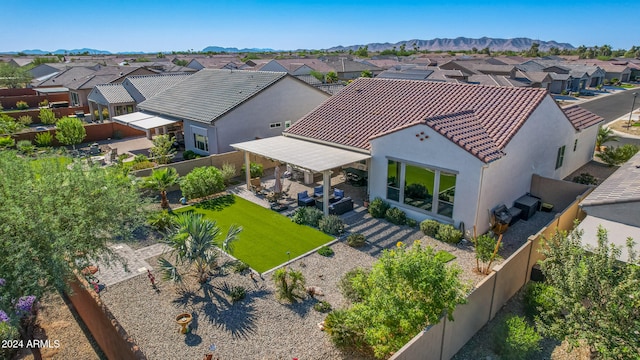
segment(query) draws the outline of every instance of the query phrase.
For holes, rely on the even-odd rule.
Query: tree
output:
[[[153,147],[151,147],[149,151],[152,158],[159,164],[168,164],[175,153],[175,148],[174,150],[173,145],[177,139],[169,134],[157,135],[153,140]]]
[[[619,136],[615,135],[612,129],[608,127],[600,127],[596,138],[596,150],[601,151],[604,144],[608,142],[615,142],[619,141]]]
[[[360,77],[371,78],[373,77],[373,75],[371,71],[369,70],[365,70],[361,72]]]
[[[459,277],[461,270],[456,266],[446,266],[431,247],[422,248],[417,240],[411,248],[406,248],[401,242],[394,250],[385,250],[368,274],[352,277],[351,284],[354,291],[362,296],[362,301],[356,302],[346,311],[344,323],[349,324],[348,334],[340,333],[347,338],[356,339],[361,337],[365,344],[372,348],[376,357],[383,358],[398,350],[419,332],[429,325],[438,323],[444,314],[453,321],[453,311],[457,305],[465,303],[467,287],[462,283]],[[327,332],[332,335],[332,339],[338,346],[339,339],[334,338],[335,329],[328,325]],[[361,341],[349,341],[356,344]]]
[[[369,56],[368,51],[368,46],[364,46],[366,47],[359,47],[355,54],[359,57],[365,58]]]
[[[72,145],[75,151],[75,145],[79,144],[83,141],[86,136],[86,131],[82,123],[82,121],[76,118],[64,117],[58,121],[56,125],[56,139],[61,143],[65,145]]]
[[[530,49],[526,52],[526,56],[529,57],[537,57],[540,55],[539,52],[539,43],[533,42],[531,45]]]
[[[608,147],[603,151],[595,155],[610,166],[614,166],[622,164],[626,162],[637,153],[640,149],[637,145],[631,144],[626,144],[619,147],[612,146]]]
[[[0,155],[0,192],[3,202],[3,210],[0,214],[0,277],[7,280],[3,288],[3,298],[17,299],[26,295],[32,295],[40,299],[46,294],[55,291],[68,289],[67,282],[75,277],[73,270],[81,270],[82,264],[93,263],[99,260],[108,263],[118,262],[119,258],[108,245],[112,242],[133,240],[133,232],[144,225],[146,202],[141,199],[139,191],[130,179],[120,175],[112,169],[89,166],[66,158],[44,158],[32,159],[20,157],[13,151],[2,151]],[[9,313],[14,313],[15,308],[4,308]]]
[[[172,186],[178,184],[179,175],[175,169],[171,167],[160,169],[154,169],[151,174],[151,175],[143,179],[141,183],[141,188],[151,189],[160,192],[161,200],[161,207],[164,209],[169,207],[169,203],[167,197],[167,189]]]
[[[546,240],[542,252],[547,258],[541,262],[541,268],[549,284],[556,290],[550,292],[550,309],[543,309],[536,321],[538,327],[543,334],[566,340],[572,345],[578,345],[582,340],[604,359],[636,359],[640,350],[640,273],[632,239],[627,238],[628,259],[625,263],[620,261],[621,249],[609,243],[607,231],[600,226],[597,233],[597,247],[583,248],[582,241],[583,232],[575,230],[570,233],[558,232],[552,237]]]
[[[32,80],[32,75],[24,68],[20,67],[16,67],[3,62],[4,63],[0,63],[0,87],[16,88],[21,87],[25,87]]]
[[[320,72],[313,70],[311,70],[310,73],[310,75],[317,79],[319,81],[323,83],[325,82],[324,74]]]
[[[326,82],[329,83],[334,83],[338,82],[339,79],[337,73],[333,71],[329,71],[325,76]]]
[[[175,220],[175,225],[168,236],[162,241],[171,248],[169,255],[175,259],[174,263],[170,262],[164,253],[158,260],[165,279],[181,283],[183,278],[178,266],[194,267],[197,274],[198,282],[205,283],[208,279],[208,273],[215,268],[219,256],[218,239],[221,234],[221,230],[214,221],[204,218],[202,214],[187,212],[178,215]],[[233,224],[219,246],[225,251],[231,251],[231,243],[236,240],[242,228]]]
[[[50,109],[45,108],[41,108],[39,111],[39,118],[42,123],[47,125],[51,124],[55,124],[57,120],[54,112]]]

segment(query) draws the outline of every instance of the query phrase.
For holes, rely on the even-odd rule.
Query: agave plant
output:
[[[225,251],[232,252],[232,242],[236,240],[242,228],[233,224],[228,231],[219,248],[216,242],[222,233],[221,228],[217,226],[216,222],[205,218],[200,214],[189,212],[179,214],[175,220],[175,225],[163,242],[170,246],[169,258],[176,259],[173,263],[164,255],[158,260],[164,279],[176,282],[181,282],[183,278],[178,267],[194,268],[200,283],[205,283],[208,279],[208,273],[216,267],[218,258],[220,254],[220,248]]]

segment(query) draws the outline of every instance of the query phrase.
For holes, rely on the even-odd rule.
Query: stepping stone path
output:
[[[148,270],[153,270],[153,267],[144,260],[161,254],[169,249],[167,245],[163,244],[156,244],[136,250],[125,244],[115,244],[110,246],[116,253],[126,260],[127,268],[127,272],[121,263],[115,263],[110,266],[106,264],[98,264],[99,271],[94,275],[100,282],[106,286],[113,285],[141,274],[146,274]]]

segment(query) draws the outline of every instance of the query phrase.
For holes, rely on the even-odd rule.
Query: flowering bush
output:
[[[3,278],[0,278],[0,286],[4,286],[6,282],[7,281]]]
[[[28,295],[30,296],[24,296],[19,298],[17,303],[15,307],[18,312],[26,313],[30,313],[32,311],[34,303],[36,299],[36,297],[32,295]]]
[[[2,310],[0,310],[0,322],[9,322],[9,316]]]

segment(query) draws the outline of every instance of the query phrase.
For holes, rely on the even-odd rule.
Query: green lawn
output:
[[[233,256],[247,263],[255,270],[261,273],[333,240],[333,237],[308,226],[295,224],[287,217],[246,200],[232,195],[222,197],[179,209],[175,212],[193,211],[204,214],[208,218],[216,221],[225,234],[232,224],[241,225],[243,229],[233,247]]]
[[[457,257],[447,251],[441,250],[435,254],[435,257],[446,263],[456,258]]]

